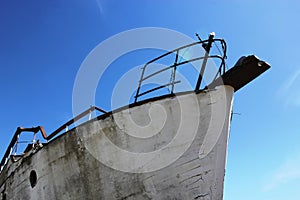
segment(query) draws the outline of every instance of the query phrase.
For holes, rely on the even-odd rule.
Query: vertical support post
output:
[[[145,73],[145,69],[148,64],[147,64],[142,68],[142,72],[138,87],[135,97],[135,99],[134,103],[138,102],[137,101],[137,100],[139,93],[142,81],[143,81],[144,73]]]
[[[91,120],[92,116],[93,106],[91,105],[90,107],[88,120]]]
[[[34,132],[33,139],[32,143],[35,144],[36,142],[36,136],[37,132]]]
[[[33,149],[36,145],[36,133],[38,132],[34,132],[32,143],[32,144]]]
[[[207,44],[203,45],[204,48],[206,52],[205,53],[205,54],[202,64],[198,78],[197,83],[195,89],[195,91],[199,91],[205,69],[209,55],[209,54],[212,44],[215,34],[214,32],[211,32]]]
[[[174,64],[173,73],[171,79],[172,79],[172,83],[171,94],[173,94],[174,90],[174,84],[176,76],[177,64],[179,51],[178,49],[176,52],[176,55]]]
[[[18,147],[18,142],[20,134],[18,134],[17,137],[15,145],[15,150],[14,155],[18,154],[17,153],[18,148],[17,150]],[[12,150],[11,149],[11,151],[12,151]]]

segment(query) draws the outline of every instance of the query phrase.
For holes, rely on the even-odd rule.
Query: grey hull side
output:
[[[219,200],[223,199],[223,188],[228,137],[234,88],[227,86],[218,86],[214,90],[201,92],[197,94],[193,93],[162,99],[119,111],[101,120],[93,120],[67,132],[36,151],[32,151],[15,161],[9,160],[0,177],[0,191],[6,199],[34,200],[39,199],[70,199],[74,200],[89,199],[128,200],[153,199],[157,200],[180,199]],[[136,127],[145,127],[145,134],[141,137],[135,137],[139,129]],[[162,126],[160,127],[150,124],[154,120]],[[146,134],[153,129],[153,135]],[[36,173],[36,180],[31,176]]]

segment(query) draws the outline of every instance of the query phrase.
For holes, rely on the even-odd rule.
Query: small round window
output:
[[[37,185],[37,174],[35,170],[32,170],[30,173],[30,178],[29,176],[30,184],[32,188],[35,187],[36,183]]]

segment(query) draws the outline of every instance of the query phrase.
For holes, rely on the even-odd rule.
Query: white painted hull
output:
[[[82,125],[55,139],[36,152],[27,155],[16,162],[9,161],[0,176],[1,192],[9,199],[73,199],[119,199],[138,199],[153,199],[157,200],[180,199],[221,200],[223,196],[223,187],[230,119],[233,96],[233,88],[229,86],[219,86],[215,90],[203,92],[198,94],[192,93],[183,94],[176,97],[170,97],[148,102],[117,112],[112,115],[100,120],[93,120]],[[36,171],[37,177],[36,185],[32,187],[29,178],[31,170]],[[141,137],[136,137],[139,132],[131,123],[130,116],[138,124],[143,127],[145,131],[140,131]],[[163,126],[157,130],[158,125],[151,125],[152,120]],[[168,117],[161,124],[164,115]],[[149,135],[149,130],[153,130],[153,135]]]

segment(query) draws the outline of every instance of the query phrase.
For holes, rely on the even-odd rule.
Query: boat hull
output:
[[[3,198],[28,200],[35,199],[119,199],[154,199],[158,200],[177,199],[208,199],[219,200],[223,199],[223,189],[228,136],[230,123],[234,89],[230,86],[218,86],[213,90],[205,91],[197,94],[193,92],[146,102],[142,104],[116,111],[102,119],[95,119],[85,123],[53,140],[39,149],[32,151],[15,161],[10,159],[1,174],[0,179],[1,186],[0,191]]]

